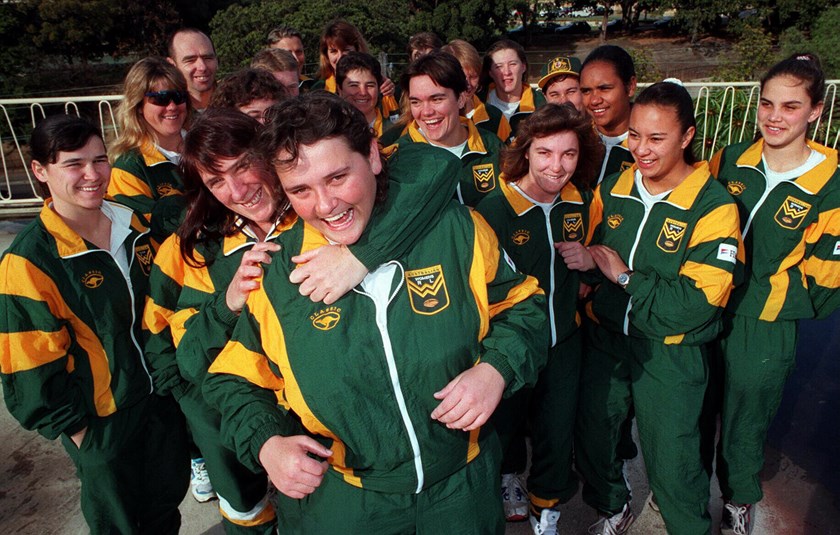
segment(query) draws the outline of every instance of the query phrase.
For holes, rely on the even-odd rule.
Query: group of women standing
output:
[[[617,46],[598,47],[584,62],[579,76],[585,114],[568,105],[543,105],[541,93],[524,83],[528,64],[520,48],[503,40],[485,55],[485,103],[502,113],[494,125],[510,123],[516,140],[502,152],[500,186],[476,204],[519,269],[536,277],[546,296],[551,338],[547,362],[533,391],[505,404],[494,417],[500,431],[525,411],[533,443],[529,515],[535,533],[557,533],[561,505],[578,491],[572,458],[584,483],[583,498],[601,514],[590,533],[626,533],[634,519],[622,470],[622,440],[634,410],[654,500],[670,533],[710,533],[712,524],[707,509],[717,415],[721,419],[716,468],[725,504],[724,528],[739,535],[749,534],[761,492],[758,480],[766,435],[794,360],[798,319],[827,316],[840,305],[840,190],[837,152],[806,139],[808,128],[822,113],[824,80],[817,57],[799,53],[774,66],[761,82],[757,141],[725,147],[708,164],[693,157],[695,122],[691,98],[681,85],[664,81],[645,88],[631,104],[636,82],[631,57]],[[126,81],[113,171],[100,134],[80,118],[49,116],[37,126],[31,140],[33,173],[48,191],[42,214],[15,240],[0,262],[6,312],[0,321],[0,370],[8,409],[25,427],[62,440],[82,480],[82,508],[92,532],[179,531],[177,507],[186,490],[188,466],[183,416],[208,464],[227,532],[273,532],[277,523],[260,466],[244,466],[221,434],[221,416],[200,394],[208,368],[230,338],[238,315],[278,246],[273,242],[295,219],[272,168],[253,150],[262,126],[237,111],[209,110],[183,133],[190,110],[186,84],[177,69],[151,57],[136,63]],[[401,253],[457,189],[453,179],[435,188],[407,173],[386,202],[400,207],[376,223],[352,249],[331,244],[291,259],[304,265],[291,276],[313,300],[336,301],[384,261]],[[365,51],[365,42],[354,28],[339,26],[321,48],[327,90],[338,59],[346,50]],[[461,107],[482,110],[467,70],[476,68],[467,49],[453,42],[468,83],[447,88],[432,71],[417,70],[415,76],[451,90]],[[396,153],[412,162],[451,158],[407,146]],[[327,458],[331,452],[313,443],[310,452]]]

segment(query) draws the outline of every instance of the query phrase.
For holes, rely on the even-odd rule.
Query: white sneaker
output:
[[[196,500],[201,503],[217,498],[208,475],[205,462],[203,458],[191,459],[191,474],[190,485],[192,494]]]
[[[516,474],[511,473],[509,474],[502,474],[502,480],[501,491],[505,517],[508,522],[524,521],[529,516],[528,507],[527,494],[519,478]]]
[[[553,509],[542,509],[539,521],[533,514],[529,515],[530,524],[533,532],[536,535],[559,535],[559,530],[558,523],[561,515],[560,511]]]
[[[754,525],[753,504],[746,504],[742,505],[726,500],[724,503],[723,516],[721,526],[721,531],[722,535],[751,535]]]
[[[588,533],[591,535],[623,535],[629,532],[629,529],[635,520],[635,517],[627,502],[624,506],[621,512],[611,516],[603,516],[594,524],[589,527]]]

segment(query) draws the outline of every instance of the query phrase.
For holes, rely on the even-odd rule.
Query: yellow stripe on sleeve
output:
[[[739,234],[739,220],[736,205],[733,203],[729,203],[720,206],[714,209],[700,219],[696,224],[690,238],[688,247],[693,248],[703,243],[729,238],[736,238]]]
[[[700,289],[704,292],[707,302],[711,305],[721,307],[725,306],[732,288],[732,284],[733,276],[731,272],[717,267],[690,261],[687,261],[681,268],[679,272],[680,276],[685,276],[695,281],[696,287]]]
[[[143,312],[142,323],[142,327],[155,335],[160,334],[169,324],[169,317],[173,314],[171,310],[165,307],[158,305],[151,297],[147,297]]]
[[[87,353],[93,381],[94,402],[98,416],[106,416],[116,412],[116,404],[110,387],[111,377],[108,358],[99,338],[93,330],[73,313],[61,296],[53,280],[36,266],[24,258],[10,253],[4,260],[6,273],[19,273],[18,277],[6,277],[6,294],[38,301],[46,302],[52,314],[56,317],[69,321],[78,345]],[[17,356],[24,360],[34,358],[21,352]],[[64,348],[65,355],[69,347],[69,338],[68,347]]]
[[[11,374],[23,371],[27,371],[55,361],[66,355],[70,342],[69,334],[65,329],[53,332],[31,331],[8,333],[0,333],[0,346],[6,349],[0,353],[0,369],[5,374]]]
[[[153,199],[154,197],[148,184],[133,174],[122,169],[114,167],[111,173],[111,179],[107,191],[107,196],[111,198],[117,195],[135,196],[140,195]]]

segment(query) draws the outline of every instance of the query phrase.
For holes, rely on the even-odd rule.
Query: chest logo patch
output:
[[[82,282],[84,286],[90,289],[94,289],[99,287],[104,281],[104,277],[100,271],[94,270],[86,273],[85,274],[82,279]]]
[[[494,167],[492,163],[487,164],[475,165],[472,169],[473,173],[474,185],[477,191],[484,193],[488,192],[494,189],[496,185]]]
[[[662,250],[668,253],[675,253],[679,248],[688,224],[670,218],[666,218],[658,237],[657,242],[657,246]]]
[[[135,255],[145,275],[149,275],[154,257],[154,253],[149,245],[145,244],[135,248]]]
[[[788,196],[777,211],[775,215],[775,219],[778,224],[784,228],[794,230],[798,228],[811,208],[811,204],[805,202],[790,196]]]
[[[405,272],[406,285],[409,293],[411,306],[415,313],[423,315],[433,315],[447,308],[449,304],[449,297],[441,264],[425,268]]]
[[[327,331],[333,329],[339,322],[341,318],[341,309],[335,306],[331,306],[321,310],[310,316],[310,320],[315,328],[322,331]]]
[[[179,194],[179,190],[172,185],[173,184],[167,183],[164,183],[157,185],[156,190],[157,194],[161,197],[165,197],[167,196]]]
[[[727,183],[726,187],[729,193],[734,196],[739,196],[744,192],[746,188],[745,184],[739,181],[732,181]]]
[[[530,238],[530,232],[527,230],[517,230],[512,234],[511,240],[516,246],[521,246],[528,242]]]
[[[583,221],[581,213],[572,213],[564,215],[563,219],[563,237],[565,242],[580,241],[583,239]]]
[[[607,219],[607,225],[612,229],[616,229],[620,226],[623,221],[623,216],[619,214],[610,215]]]

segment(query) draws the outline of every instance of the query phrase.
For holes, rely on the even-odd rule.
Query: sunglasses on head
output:
[[[164,91],[146,92],[144,97],[147,97],[152,104],[159,106],[168,106],[170,102],[174,102],[177,106],[187,101],[188,95],[186,92],[175,90],[162,90]]]

